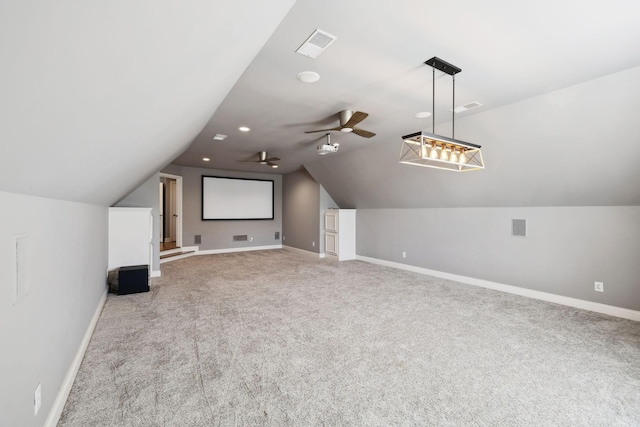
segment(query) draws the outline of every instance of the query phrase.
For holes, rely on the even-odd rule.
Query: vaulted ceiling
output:
[[[243,0],[201,0],[137,2],[117,0],[80,1],[10,0],[0,2],[0,151],[0,191],[5,191],[106,205],[113,203],[180,154],[200,132],[230,90],[292,6],[295,0],[273,0],[266,2]]]
[[[433,0],[361,1],[280,0],[267,2],[190,0],[179,4],[162,0],[147,6],[128,2],[29,1],[0,3],[1,121],[0,190],[110,205],[171,160],[180,165],[284,174],[305,166],[341,205],[356,207],[397,207],[640,204],[640,196],[628,183],[640,179],[636,170],[639,100],[638,70],[640,63],[640,4],[630,0],[580,3],[562,0],[526,3],[495,0],[486,2]],[[415,119],[415,112],[431,111],[431,69],[422,63],[434,55],[463,68],[456,78],[456,106],[476,101],[483,106],[456,115],[456,137],[483,145],[487,170],[458,174],[396,164],[401,135],[431,127],[431,119]],[[308,134],[304,131],[336,126],[343,108],[370,113],[360,126],[377,134],[369,139],[337,132],[332,141],[340,143],[340,151],[320,158],[315,147],[324,140],[323,133]],[[451,136],[451,82],[449,76],[436,75],[436,133]],[[316,28],[338,37],[315,61],[294,52]],[[261,150],[281,158],[278,170],[254,163],[237,163]],[[317,71],[321,80],[310,85],[295,79],[301,71]],[[225,141],[211,140],[215,133],[229,135]],[[238,126],[250,126],[251,132],[239,132]],[[425,194],[423,182],[433,191]]]

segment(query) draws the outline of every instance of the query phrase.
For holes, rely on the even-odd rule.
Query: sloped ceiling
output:
[[[323,185],[340,207],[347,208],[514,207],[577,206],[624,206],[640,205],[640,171],[636,159],[640,158],[640,121],[637,116],[640,106],[640,67],[631,69],[464,118],[456,122],[456,137],[482,145],[486,169],[461,173],[433,169],[398,163],[401,143],[401,134],[363,149],[332,155],[304,164],[310,174]],[[405,128],[407,134],[421,129]]]
[[[449,186],[455,181],[476,183],[498,173],[463,203],[496,205],[562,203],[556,198],[516,195],[514,191],[500,191],[493,183],[510,181],[511,174],[496,157],[509,156],[505,163],[516,169],[522,181],[536,182],[542,169],[528,148],[530,129],[554,131],[538,134],[545,137],[545,144],[567,144],[566,139],[555,139],[567,110],[542,106],[508,120],[505,115],[491,120],[467,120],[516,103],[639,66],[640,2],[628,0],[577,3],[571,0],[546,0],[531,2],[458,0],[410,0],[380,1],[299,0],[251,64],[188,150],[174,161],[177,165],[284,174],[321,159],[327,170],[326,176],[314,175],[337,198],[359,206],[388,206],[393,200],[405,207],[408,201],[396,199],[408,182],[427,180]],[[398,169],[397,160],[401,136],[422,129],[431,131],[431,119],[415,119],[417,111],[431,111],[432,69],[422,63],[435,55],[462,68],[456,79],[456,105],[477,101],[484,106],[458,115],[456,136],[485,146],[488,171],[453,177],[449,172]],[[370,113],[361,126],[378,134],[370,139],[335,131],[331,141],[340,143],[340,152],[321,158],[315,148],[326,139],[322,133],[308,134],[304,131],[334,127],[343,108]],[[577,134],[568,126],[585,127],[580,133],[603,127],[603,119],[595,112],[603,108],[605,114],[619,110],[617,105],[603,105],[599,93],[565,104],[565,109],[585,115],[565,125],[570,139]],[[436,76],[436,133],[451,136],[451,78],[440,74]],[[315,61],[294,52],[316,27],[338,37]],[[277,171],[260,164],[236,162],[263,150],[282,159]],[[411,202],[415,205],[454,205],[462,202],[430,194],[429,201]],[[495,140],[507,135],[500,131],[505,121],[514,124],[507,139],[520,141],[520,145],[507,145],[507,150]],[[295,76],[306,69],[320,74],[319,82],[303,85]],[[392,178],[385,169],[372,176],[365,174],[366,163],[395,170]],[[566,199],[565,203],[598,203],[592,195]],[[344,190],[361,182],[351,197],[338,197],[337,189]],[[573,179],[561,178],[558,170],[553,187],[567,185]],[[544,195],[551,187],[520,187]],[[215,133],[229,135],[225,141],[212,141]],[[252,129],[246,134],[237,129],[243,125]],[[376,195],[379,191],[393,192],[390,197]],[[375,187],[378,180],[394,187]],[[562,172],[579,168],[572,163]],[[544,167],[556,167],[553,160]],[[630,81],[630,91],[637,85]]]
[[[267,2],[244,0],[201,0],[137,2],[119,0],[105,1],[79,1],[8,0],[0,2],[0,141],[0,190],[105,205],[112,204],[182,152],[202,129],[232,87],[292,6],[295,0],[274,0]]]

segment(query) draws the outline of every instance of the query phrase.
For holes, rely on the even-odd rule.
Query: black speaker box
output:
[[[139,265],[137,266],[127,266],[119,268],[118,281],[118,288],[117,293],[121,295],[144,292],[149,292],[149,269],[148,265]]]

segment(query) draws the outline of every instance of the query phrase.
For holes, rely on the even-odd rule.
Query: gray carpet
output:
[[[285,250],[190,257],[162,265],[162,278],[153,279],[152,292],[125,296],[109,296],[58,426],[610,426],[640,426],[640,323],[629,321],[357,261],[341,262],[322,260]]]

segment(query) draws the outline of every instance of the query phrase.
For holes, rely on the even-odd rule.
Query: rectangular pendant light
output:
[[[418,132],[403,136],[399,163],[415,165],[459,172],[484,169],[484,164],[481,152],[481,146],[474,144],[454,139],[455,123],[455,110],[452,109],[452,138],[441,136],[434,133]],[[432,91],[433,95],[432,114],[432,122],[435,129],[435,73],[436,69],[452,76],[453,82],[453,106],[455,106],[455,76],[461,69],[436,57],[426,60],[425,64],[431,66],[433,70]]]
[[[484,169],[484,164],[480,148],[482,146],[425,132],[417,132],[402,137],[403,141],[400,154],[400,163],[460,172],[473,170]]]

